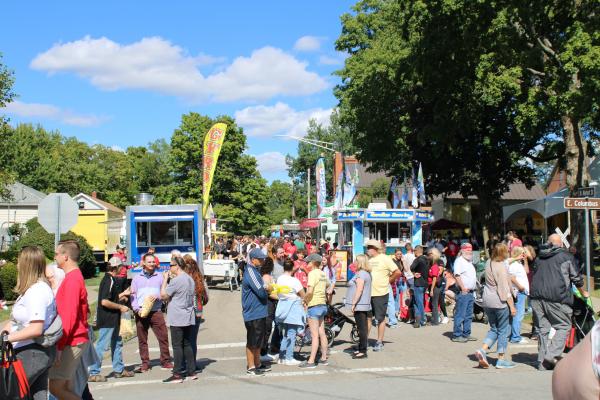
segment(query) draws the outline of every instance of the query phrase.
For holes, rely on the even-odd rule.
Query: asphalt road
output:
[[[246,376],[244,349],[245,331],[241,316],[240,293],[211,288],[211,298],[205,313],[206,322],[202,325],[198,340],[198,363],[203,368],[198,380],[175,384],[164,384],[160,381],[170,375],[159,368],[157,342],[151,333],[151,355],[156,365],[150,372],[130,378],[117,379],[109,377],[108,382],[89,384],[95,399],[112,400],[152,398],[169,399],[188,399],[195,395],[213,399],[239,398],[248,399],[283,399],[298,396],[308,399],[367,399],[410,398],[414,396],[442,399],[483,399],[487,400],[512,398],[551,399],[551,373],[537,371],[533,366],[537,349],[536,343],[510,346],[509,353],[518,366],[512,370],[478,369],[473,353],[481,343],[473,342],[463,344],[450,342],[451,324],[417,329],[403,323],[399,329],[386,331],[385,350],[380,353],[370,352],[367,360],[352,360],[346,351],[350,346],[350,327],[344,327],[331,350],[330,365],[310,370],[303,370],[293,366],[273,365],[273,371],[262,377]],[[124,355],[125,364],[133,366],[139,363],[136,338],[125,344]],[[486,325],[474,323],[473,335],[482,340],[487,330]],[[106,358],[103,370],[107,376],[111,372],[110,361]],[[341,299],[345,289],[341,289],[337,295]],[[490,359],[494,360],[496,354],[491,354]]]

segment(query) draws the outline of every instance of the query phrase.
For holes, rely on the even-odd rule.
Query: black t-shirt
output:
[[[414,273],[420,273],[421,275],[419,278],[415,277],[414,280],[414,285],[418,287],[428,287],[428,277],[430,266],[429,259],[423,255],[416,258],[413,262],[411,266],[411,271]]]
[[[118,281],[109,274],[106,273],[101,282],[99,288],[97,314],[97,328],[118,328],[120,320],[120,312],[121,311],[107,308],[101,305],[102,300],[108,300],[118,304],[118,297],[120,286]]]

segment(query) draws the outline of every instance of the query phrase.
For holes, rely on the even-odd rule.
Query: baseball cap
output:
[[[262,250],[258,248],[255,248],[250,252],[250,256],[249,254],[250,259],[265,259],[266,257]]]
[[[116,257],[111,257],[108,262],[110,266],[115,267],[117,267],[123,265],[123,261],[120,258]]]
[[[374,247],[379,250],[380,248],[381,250],[381,244],[378,240],[372,239],[371,239],[367,241],[366,246],[367,247]]]
[[[118,249],[124,249],[125,247],[123,244],[119,243],[116,245],[117,250]]]
[[[460,250],[468,251],[472,251],[472,245],[469,243],[463,243],[460,248],[462,249]]]

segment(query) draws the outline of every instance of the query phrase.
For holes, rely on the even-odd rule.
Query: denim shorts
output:
[[[327,313],[327,306],[324,304],[320,305],[313,306],[308,308],[308,317],[309,319],[318,320],[323,320],[325,316]]]

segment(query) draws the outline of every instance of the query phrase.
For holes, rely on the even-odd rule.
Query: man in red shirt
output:
[[[65,273],[65,277],[56,294],[55,300],[58,314],[62,319],[63,335],[56,345],[56,361],[49,371],[49,389],[54,396],[62,400],[76,400],[81,398],[72,391],[70,383],[74,376],[82,355],[89,345],[88,330],[88,323],[89,309],[87,299],[87,293],[83,277],[78,265],[80,254],[79,244],[73,240],[60,242],[55,251],[55,260],[57,264]]]

